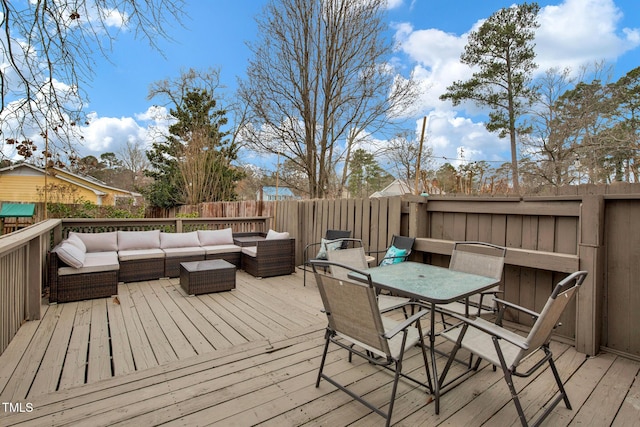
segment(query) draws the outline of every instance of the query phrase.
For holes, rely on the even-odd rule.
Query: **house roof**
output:
[[[57,173],[56,178],[89,190],[95,194],[101,196],[107,195],[108,193],[96,187],[100,187],[105,190],[110,190],[129,194],[134,197],[139,197],[141,194],[118,188],[109,186],[103,182],[91,177],[76,174],[60,168],[54,167],[52,169]],[[44,169],[28,163],[21,163],[2,168],[0,169],[0,173],[22,167],[28,168],[44,175]]]
[[[369,196],[372,198],[379,197],[383,197],[407,194],[412,193],[412,188],[405,182],[401,180],[397,179],[381,190],[374,193]]]
[[[282,187],[280,185],[277,189],[277,192],[278,196],[294,196],[294,195],[290,188],[286,187]],[[276,187],[274,186],[265,186],[262,188],[263,194],[267,195],[271,195],[275,196],[276,194]]]

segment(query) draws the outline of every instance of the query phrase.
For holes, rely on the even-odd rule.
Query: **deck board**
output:
[[[128,351],[127,348],[129,342],[129,338],[127,330],[127,324],[119,298],[111,301],[115,303],[106,304],[109,321],[111,326],[110,329],[112,344],[112,352],[114,375],[117,376],[126,374],[135,371],[135,364],[132,351]]]
[[[118,297],[114,301],[121,311],[126,330],[118,332],[122,335],[126,334],[130,346],[122,349],[123,352],[130,352],[136,370],[144,370],[158,365],[158,362],[153,351],[152,347],[136,308],[133,297],[129,291],[129,286],[121,283],[118,287]],[[124,368],[117,367],[116,372]],[[124,345],[126,345],[126,341],[120,340]]]
[[[89,358],[87,368],[87,372],[88,382],[93,382],[112,377],[111,366],[111,348],[109,335],[109,325],[107,313],[107,304],[111,304],[110,299],[98,299],[92,301],[90,337],[89,346]]]
[[[73,323],[73,331],[69,343],[59,385],[59,389],[63,389],[81,385],[85,383],[91,319],[92,305],[92,301],[84,301],[77,303],[75,315]]]
[[[257,280],[239,271],[236,290],[188,297],[180,287],[178,278],[119,285],[118,297],[43,307],[44,318],[25,324],[0,359],[0,396],[3,401],[32,403],[34,410],[28,413],[0,413],[0,425],[201,425],[381,425],[382,418],[323,380],[315,387],[326,322],[313,278],[302,287],[302,274]],[[607,353],[587,358],[569,345],[553,341],[552,346],[560,373],[565,382],[574,410],[568,410],[560,403],[544,425],[598,424],[603,425],[631,425],[639,419],[640,362]],[[511,425],[518,419],[501,374],[484,363],[479,371],[442,397],[440,415],[434,415],[432,397],[414,384],[400,381],[392,423],[399,426],[432,425]],[[326,371],[386,409],[391,385],[391,375],[356,358],[349,364],[344,350],[331,347],[327,360]],[[552,374],[547,370],[527,379],[515,380],[527,416],[538,415],[555,390]],[[425,379],[421,355],[416,348],[410,350],[404,368]],[[437,345],[446,353],[452,344],[443,341]],[[441,372],[446,359],[437,357],[438,368]],[[456,364],[453,374],[463,369]]]
[[[47,348],[30,390],[29,398],[39,394],[49,393],[57,390],[61,371],[62,370],[68,347],[68,345],[73,329],[73,324],[77,307],[77,303],[69,303],[61,306],[61,312],[58,324],[52,335],[51,344]]]
[[[61,304],[48,311],[48,315],[41,320],[39,326],[35,331],[22,357],[16,367],[12,376],[7,383],[0,396],[3,402],[10,402],[21,401],[27,397],[32,382],[35,377],[57,324],[57,321],[62,311]]]

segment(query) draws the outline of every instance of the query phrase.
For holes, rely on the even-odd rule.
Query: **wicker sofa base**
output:
[[[49,252],[49,303],[60,303],[98,298],[103,298],[117,295],[118,277],[118,270],[67,275],[57,275],[58,268],[62,263],[55,252]],[[91,282],[91,286],[86,285]]]
[[[180,277],[180,264],[184,262],[201,261],[205,259],[204,255],[190,255],[192,256],[170,257],[166,257],[164,265],[164,273],[165,277]]]
[[[105,272],[78,274],[59,276],[55,295],[50,291],[49,301],[61,303],[67,302],[110,297],[118,294],[117,286],[118,282],[118,271],[114,271]],[[91,282],[91,286],[86,285]]]
[[[122,282],[133,282],[150,280],[154,280],[164,276],[165,268],[164,266],[165,260],[164,258],[154,258],[150,259],[132,260],[124,261],[120,261],[120,271],[117,279]]]
[[[241,263],[242,269],[255,277],[268,277],[291,274],[295,272],[295,239],[279,239],[277,240],[270,240],[257,243],[257,256],[252,256],[242,253]]]
[[[241,252],[228,252],[230,253],[207,254],[205,258],[206,260],[210,260],[221,259],[226,261],[236,266],[237,269],[241,268]]]

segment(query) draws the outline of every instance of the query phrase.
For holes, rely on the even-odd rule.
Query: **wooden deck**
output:
[[[74,303],[43,305],[43,320],[25,323],[0,359],[0,425],[195,425],[382,425],[383,419],[324,381],[316,389],[314,385],[322,350],[325,319],[313,278],[303,288],[301,271],[293,275],[258,280],[238,271],[236,290],[194,297],[184,294],[176,278],[119,285],[119,297]],[[589,359],[564,343],[554,342],[552,347],[573,406],[571,411],[560,405],[545,423],[550,426],[567,425],[640,425],[640,362],[605,353]],[[392,422],[400,426],[431,425],[512,425],[518,420],[501,374],[485,366],[480,372],[443,397],[440,415],[435,416],[430,396],[408,383],[401,382]],[[391,376],[356,358],[349,364],[343,351],[334,349],[330,352],[326,370],[375,402],[387,403]],[[551,373],[546,370],[538,378],[515,379],[528,417],[540,412],[555,389]],[[405,363],[405,369],[424,373],[417,349]]]

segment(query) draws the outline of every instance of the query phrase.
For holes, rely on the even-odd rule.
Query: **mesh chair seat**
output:
[[[327,252],[329,262],[346,265],[356,269],[363,270],[368,268],[364,248],[360,247],[351,248]],[[387,295],[378,295],[378,304],[380,311],[384,312],[400,308],[406,305],[410,300],[409,298]],[[329,267],[331,275],[344,280],[348,279],[349,270],[334,264]]]
[[[341,241],[341,249],[348,249],[350,242],[346,240],[356,240],[360,242],[360,246],[362,246],[362,241],[358,239],[350,239],[351,235],[351,230],[339,230],[327,229],[324,237],[325,243],[329,242],[334,242]],[[310,265],[311,260],[317,259],[316,256],[322,246],[322,242],[315,242],[306,245],[303,251],[303,286],[306,286],[306,280],[307,266]],[[352,242],[351,245],[354,245],[358,242]]]
[[[480,318],[472,319],[457,315],[452,315],[461,321],[457,325],[444,331],[439,335],[455,344],[438,384],[443,385],[447,373],[459,349],[464,348],[479,358],[474,368],[477,370],[480,360],[484,359],[497,366],[501,366],[505,380],[510,390],[512,399],[517,410],[519,418],[523,426],[529,425],[526,418],[513,382],[512,376],[529,377],[548,362],[559,390],[555,399],[546,406],[545,410],[535,422],[535,426],[542,422],[560,402],[564,400],[566,407],[572,409],[569,400],[555,365],[549,345],[550,338],[568,304],[574,297],[587,275],[586,271],[578,271],[568,276],[557,284],[541,312],[537,313],[511,303],[497,299],[500,308],[496,323],[492,323]],[[523,337],[500,326],[507,307],[532,315],[536,320],[528,335]],[[538,350],[543,350],[544,356],[528,370],[523,373],[516,371],[522,361]]]
[[[500,282],[503,273],[506,248],[490,243],[465,241],[467,242],[455,242],[449,266],[451,270],[474,274],[493,278]],[[495,296],[500,290],[500,286],[496,285],[492,288],[481,293],[473,295],[468,298],[469,304],[469,314],[479,316],[495,313],[495,305],[490,295]],[[447,304],[438,305],[436,309],[443,314],[443,324],[445,314],[453,313],[461,315],[467,315],[467,304],[463,301],[457,301]]]
[[[420,320],[429,310],[420,310],[409,318],[399,322],[382,315],[378,307],[377,298],[369,273],[349,266],[328,261],[311,261],[328,322],[325,337],[326,341],[315,387],[319,387],[321,379],[326,380],[386,419],[386,426],[390,425],[399,378],[405,378],[432,391],[431,379]],[[392,370],[394,374],[391,396],[387,412],[382,411],[379,406],[365,399],[324,372],[326,358],[331,342],[349,351],[349,361],[354,354],[366,359],[372,364]],[[422,354],[427,381],[418,380],[413,373],[411,376],[402,372],[402,363],[406,351],[416,347],[416,343]],[[339,268],[361,274],[367,280],[366,284],[319,273],[316,267],[328,267],[333,271]],[[418,303],[410,303],[414,308],[422,306]]]

